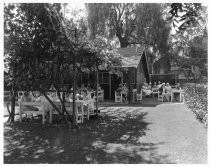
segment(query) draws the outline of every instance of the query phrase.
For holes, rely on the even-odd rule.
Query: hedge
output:
[[[198,120],[205,124],[206,127],[208,124],[208,99],[207,95],[208,87],[205,85],[185,84],[185,102],[187,105],[193,112]]]

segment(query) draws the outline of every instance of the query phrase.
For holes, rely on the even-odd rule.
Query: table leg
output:
[[[89,103],[87,106],[87,120],[89,120]]]
[[[19,113],[19,117],[21,123],[22,121],[22,104],[20,102]]]
[[[84,121],[84,108],[83,110],[84,106],[82,104],[81,108],[82,114],[82,124]]]
[[[171,102],[173,102],[174,94],[175,93],[171,93]]]
[[[42,124],[45,124],[45,112],[43,110],[42,117]]]

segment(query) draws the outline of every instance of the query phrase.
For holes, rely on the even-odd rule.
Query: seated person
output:
[[[98,91],[101,91],[102,90],[100,84],[98,84]]]
[[[152,94],[152,90],[148,88],[148,84],[146,83],[144,83],[142,87],[142,92],[146,93],[145,94],[145,96],[150,96]]]
[[[148,86],[148,89],[152,89],[152,83],[150,82]]]
[[[23,92],[25,93],[21,96],[20,101],[23,102],[33,102],[34,101],[32,97],[29,92],[25,91],[27,92]],[[36,107],[32,106],[23,106],[24,111],[25,110],[32,111],[37,111],[40,110]]]
[[[53,107],[50,103],[45,96],[42,95],[36,99],[36,102],[43,102],[44,103],[41,107],[40,105],[40,110],[42,110],[46,112],[49,112],[51,108],[52,110],[53,108]],[[53,101],[53,99],[49,93],[48,95],[47,95],[50,100]]]
[[[122,87],[121,91],[123,99],[123,101],[127,101],[127,98],[128,90],[126,82]]]
[[[87,90],[85,90],[82,92],[82,96],[83,100],[91,100],[92,99],[90,94],[87,93]]]
[[[123,83],[119,84],[119,86],[116,91],[117,95],[119,96],[120,95],[122,90],[123,84],[121,84]]]
[[[157,85],[155,81],[152,88],[157,88]]]
[[[165,83],[162,83],[160,88],[159,89],[160,95],[165,94]]]
[[[166,98],[167,101],[171,101],[169,99],[169,97],[171,93],[167,93],[167,90],[165,89],[167,89],[164,82],[163,84],[162,82],[162,85],[159,89],[160,95],[161,95],[165,96],[163,97]],[[169,89],[169,88],[168,87],[168,89]]]
[[[93,91],[90,84],[89,82],[86,89],[89,91]]]
[[[87,90],[86,89],[83,83],[79,89],[81,93],[83,90]]]
[[[175,87],[178,91],[179,90],[181,89],[180,83],[177,83]]]
[[[75,100],[83,100],[83,96],[79,93],[76,93]]]
[[[83,97],[79,92],[77,89],[75,92],[75,100],[82,100],[83,98]],[[69,101],[72,102],[73,100],[73,92],[69,94]]]
[[[157,89],[158,87],[160,89],[162,85],[160,81],[158,81]]]

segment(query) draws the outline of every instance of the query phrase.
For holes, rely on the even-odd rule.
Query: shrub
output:
[[[188,106],[193,112],[196,116],[197,120],[198,119],[207,126],[208,122],[208,110],[207,95],[207,91],[208,89],[206,85],[196,85],[195,87],[195,84],[189,84],[185,85],[185,102]]]

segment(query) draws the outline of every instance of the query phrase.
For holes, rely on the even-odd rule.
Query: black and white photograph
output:
[[[110,1],[99,1],[95,2],[85,1],[40,1],[9,2],[3,1],[2,6],[2,82],[2,135],[2,148],[3,160],[1,164],[204,164],[209,165],[208,143],[208,20],[208,3],[204,1],[190,2],[176,2]]]

